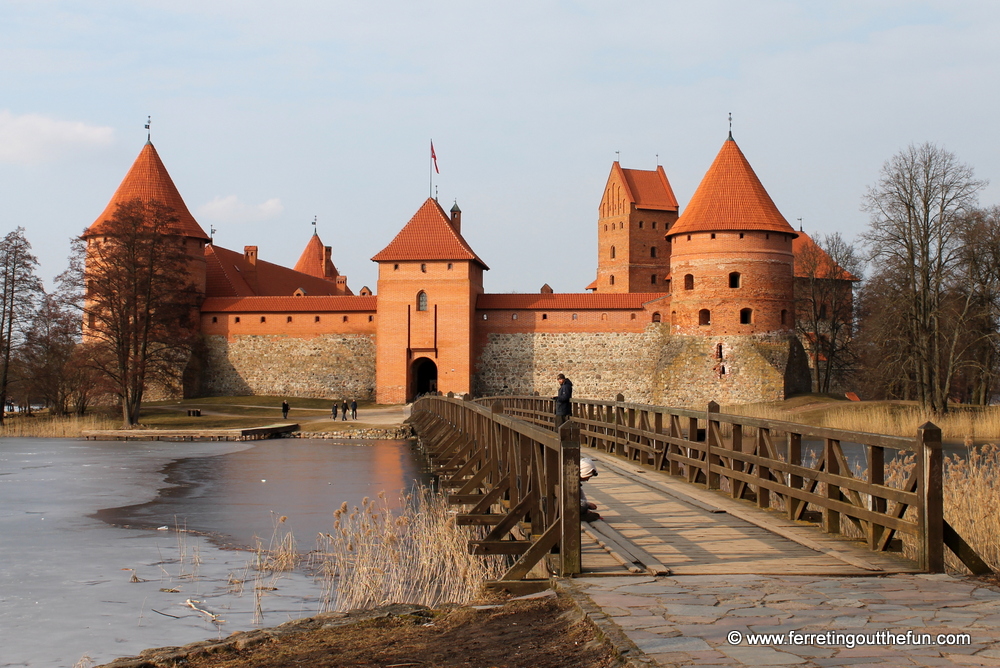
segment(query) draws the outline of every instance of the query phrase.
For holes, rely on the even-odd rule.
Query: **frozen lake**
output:
[[[314,614],[319,606],[320,585],[303,573],[282,574],[275,582],[266,575],[266,584],[277,588],[262,600],[263,623],[255,623],[249,552],[225,548],[253,546],[256,535],[268,543],[276,516],[287,516],[286,527],[294,532],[301,553],[313,548],[316,532],[332,530],[332,512],[343,500],[353,504],[384,489],[392,498],[423,476],[419,461],[406,443],[285,439],[247,443],[92,442],[60,439],[0,439],[0,666],[71,667],[86,655],[98,664],[151,647],[182,644]],[[185,604],[189,599],[226,621],[217,625]],[[229,584],[231,577],[250,580],[242,590]]]

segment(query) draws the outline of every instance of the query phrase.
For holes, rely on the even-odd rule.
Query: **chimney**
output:
[[[451,209],[451,224],[456,233],[461,234],[461,210],[457,204],[457,200]]]
[[[332,262],[332,246],[324,246],[323,267],[324,278],[330,279],[336,276],[336,272]]]
[[[258,289],[258,280],[256,264],[257,262],[258,246],[244,246],[244,258],[248,266],[243,273],[243,277],[252,291],[257,295]]]

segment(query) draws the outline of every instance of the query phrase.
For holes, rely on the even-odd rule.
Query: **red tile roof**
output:
[[[829,278],[853,281],[861,280],[842,268],[813,240],[805,233],[800,230],[798,237],[792,241],[794,258],[795,276],[806,278]]]
[[[152,144],[147,142],[136,159],[105,209],[83,236],[102,234],[106,232],[106,222],[116,214],[118,204],[133,200],[137,198],[145,202],[156,200],[172,209],[178,219],[176,231],[185,236],[209,241],[209,237],[192,216]]]
[[[671,236],[682,233],[735,230],[744,231],[758,230],[797,234],[780,213],[737,145],[730,137],[724,144],[687,206],[669,232]]]
[[[206,299],[201,307],[201,313],[226,312],[260,313],[323,312],[375,312],[377,308],[377,296],[310,296],[288,296],[215,297]]]
[[[648,302],[667,296],[667,293],[564,293],[560,294],[480,294],[475,307],[479,310],[513,310],[517,309],[536,310],[595,310],[640,309]]]
[[[371,259],[376,262],[435,260],[471,260],[479,263],[485,269],[489,269],[469,246],[462,236],[452,226],[449,218],[436,200],[428,198],[412,218],[386,247]]]
[[[621,171],[622,179],[626,186],[631,201],[635,203],[637,209],[663,210],[674,211],[678,210],[678,204],[662,166],[658,166],[656,170],[642,170],[621,168],[617,160],[613,166]]]
[[[325,248],[318,235],[314,233],[311,237],[293,270],[321,278],[335,277],[339,274],[332,262],[327,260]]]
[[[304,290],[307,296],[334,295],[337,291],[335,283],[278,265],[258,259],[255,265],[251,265],[243,254],[214,245],[207,245],[205,253],[207,264],[207,282],[206,297],[291,296],[300,288]],[[256,269],[256,289],[246,279]]]

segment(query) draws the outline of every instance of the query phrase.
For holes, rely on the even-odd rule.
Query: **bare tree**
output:
[[[195,340],[194,326],[200,294],[189,281],[189,258],[184,251],[184,239],[175,233],[177,218],[173,211],[160,203],[136,199],[120,204],[100,235],[90,238],[86,257],[84,315],[84,341],[91,344],[89,362],[109,378],[121,402],[124,425],[130,428],[138,423],[143,396],[148,382],[168,383],[179,374]]]
[[[25,331],[30,325],[32,316],[43,293],[41,281],[35,273],[38,263],[24,234],[24,229],[19,227],[6,235],[0,243],[0,401],[6,401],[10,390],[12,356],[17,346],[21,343]],[[3,411],[0,409],[0,424],[3,424]]]
[[[844,381],[855,365],[852,343],[852,330],[854,315],[853,282],[860,278],[863,263],[853,244],[846,241],[838,232],[821,238],[816,244],[807,243],[795,257],[796,269],[795,293],[797,310],[796,326],[811,355],[817,392],[830,392],[835,383]]]
[[[963,250],[963,224],[976,206],[977,193],[986,183],[975,178],[972,167],[959,162],[953,154],[933,144],[926,143],[906,148],[884,164],[878,181],[865,195],[863,208],[871,214],[871,226],[864,236],[868,244],[870,258],[878,263],[881,271],[895,271],[899,289],[898,299],[905,305],[901,330],[905,333],[905,344],[918,398],[923,405],[937,412],[947,412],[951,380],[958,358],[956,332],[968,314],[968,308],[946,309],[947,296],[953,289]]]

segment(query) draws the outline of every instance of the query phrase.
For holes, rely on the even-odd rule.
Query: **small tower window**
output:
[[[752,324],[752,309],[748,308],[740,309],[740,324]]]
[[[348,316],[346,315],[345,314],[342,318],[342,322],[348,322]]]
[[[513,321],[518,319],[518,315],[517,313],[513,313],[511,317]]]
[[[218,320],[217,316],[213,316],[212,319],[212,323],[217,323],[218,321]]]
[[[576,320],[578,319],[578,315],[577,313],[573,313],[571,317],[572,320]]]
[[[711,233],[711,239],[716,239],[716,235],[715,233]]]
[[[780,314],[780,320],[782,325],[786,325],[787,323],[787,319],[788,311],[783,309]]]
[[[396,265],[395,263],[393,267],[394,271],[399,270],[399,266],[401,266],[397,263]]]
[[[616,250],[615,246],[611,246],[610,251],[610,258],[615,260],[616,256]]]
[[[265,316],[261,316],[260,318],[260,322],[262,323],[266,323],[266,318]]]
[[[740,232],[742,233],[739,233],[739,238],[742,239],[744,238],[744,233]]]
[[[729,287],[734,289],[741,287],[741,274],[738,272],[733,272],[729,274]]]
[[[614,285],[615,283],[615,279],[614,275],[611,275],[609,279],[610,285]]]
[[[373,322],[374,318],[373,314],[368,316],[368,321],[371,322]]]
[[[287,316],[286,321],[288,323],[292,323],[293,321],[293,317],[291,316]]]
[[[543,313],[542,315],[542,319],[545,320],[547,320],[547,314]]]
[[[819,319],[826,319],[827,317],[827,305],[824,303],[820,305],[819,313],[818,315]]]
[[[657,221],[653,221],[652,224],[652,229],[657,229]]]
[[[235,316],[234,319],[234,323],[238,324],[239,322],[240,324],[241,320],[240,316]]]
[[[716,358],[721,360],[722,358],[723,360],[723,345],[722,343],[718,343],[716,347]]]
[[[608,231],[608,226],[606,223],[604,226],[604,231]]]
[[[488,315],[485,313],[482,314],[482,318],[485,322],[485,320],[488,320]]]
[[[653,323],[657,323],[661,322],[661,314],[658,312],[654,312],[652,315],[652,321]]]
[[[420,291],[417,296],[417,302],[416,311],[428,311],[428,299],[426,294],[424,291]]]
[[[602,313],[601,315],[601,319],[602,321],[606,321],[607,319],[607,313]]]
[[[315,323],[319,323],[321,320],[320,315],[319,317],[318,315],[314,317],[314,321]]]
[[[694,290],[694,278],[692,274],[686,274],[684,277],[684,290]]]
[[[636,315],[635,313],[631,313],[630,316],[630,320],[636,320]]]
[[[422,263],[421,266],[421,272],[426,273],[427,271],[427,265]]]
[[[657,256],[657,249],[655,246],[650,248],[650,257],[652,258],[656,258]]]
[[[643,221],[639,221],[638,225],[639,229],[643,229],[644,227],[644,223]]]
[[[699,312],[699,326],[706,326],[711,325],[711,315],[709,309],[701,309]]]
[[[651,277],[651,284],[653,284],[653,285],[657,284],[657,276],[656,274],[652,274]]]
[[[448,263],[447,266],[448,271],[453,270],[453,263]]]

